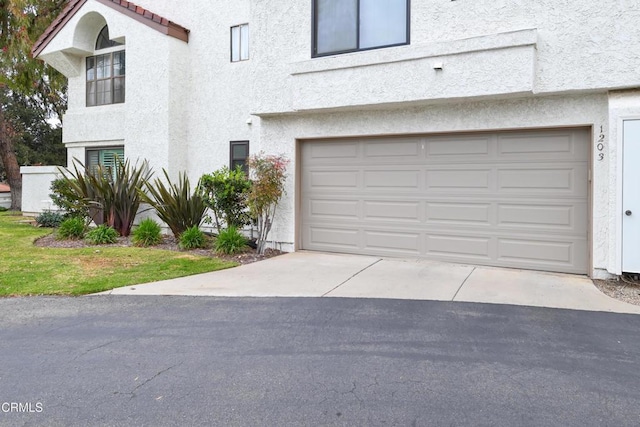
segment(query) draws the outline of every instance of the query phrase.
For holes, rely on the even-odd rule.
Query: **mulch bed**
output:
[[[281,251],[273,249],[267,249],[264,255],[259,255],[256,250],[251,248],[241,254],[231,255],[216,254],[212,249],[203,249],[183,250],[179,248],[178,243],[174,236],[164,235],[161,243],[158,245],[147,247],[151,249],[155,249],[177,251],[197,255],[233,261],[242,264],[248,264],[277,256],[286,253]],[[117,243],[102,245],[92,245],[83,240],[57,240],[54,233],[35,240],[34,245],[40,247],[65,248],[86,248],[91,247],[95,248],[106,247],[133,247],[130,237],[119,237]]]

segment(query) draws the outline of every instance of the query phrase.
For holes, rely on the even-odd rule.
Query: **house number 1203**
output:
[[[603,126],[601,124],[600,128],[600,132],[597,139],[596,150],[597,148],[597,157],[598,161],[600,161],[604,160],[605,155],[604,152],[605,145],[604,147],[605,135],[603,130]]]

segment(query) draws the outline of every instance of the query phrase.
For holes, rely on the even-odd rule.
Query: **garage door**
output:
[[[301,245],[302,249],[385,256],[421,257],[437,260],[572,273],[587,273],[588,161],[590,131],[586,128],[553,130],[335,140],[304,141],[301,145]]]

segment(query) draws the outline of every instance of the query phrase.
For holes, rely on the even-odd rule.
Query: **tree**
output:
[[[11,190],[12,201],[10,209],[15,210],[20,210],[21,204],[22,185],[21,183],[19,166],[14,149],[14,145],[13,141],[15,137],[15,132],[10,122],[5,119],[3,108],[0,108],[0,159],[4,167],[4,171],[8,179]]]
[[[40,118],[43,123],[51,119],[59,121],[66,107],[66,78],[54,69],[43,62],[32,57],[31,48],[37,39],[62,10],[66,0],[0,0],[0,45],[2,52],[0,59],[0,90],[2,98],[18,97],[36,111],[41,111]],[[7,104],[2,103],[0,107],[0,155],[8,181],[12,191],[12,209],[20,210],[22,184],[16,152],[20,134],[15,121],[11,120]]]
[[[16,93],[9,95],[7,91],[0,90],[0,101],[3,117],[2,123],[11,129],[11,140],[14,146],[9,152],[14,153],[19,165],[62,165],[66,163],[66,150],[62,141],[62,128],[58,125],[53,125],[43,119],[41,110],[31,105],[28,100]],[[6,173],[3,167],[3,162],[0,157],[0,181],[6,180]],[[8,131],[2,135],[8,135]]]
[[[284,193],[284,186],[286,178],[286,170],[289,160],[282,155],[277,156],[260,154],[249,157],[248,164],[252,181],[252,185],[248,197],[248,203],[251,213],[256,220],[258,229],[257,246],[257,250],[259,254],[264,254],[266,247],[267,238],[272,226],[275,215],[277,205]]]

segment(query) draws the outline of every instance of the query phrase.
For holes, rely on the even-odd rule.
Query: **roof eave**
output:
[[[164,34],[188,43],[189,39],[189,30],[173,22],[159,16],[149,11],[130,2],[126,5],[110,0],[95,0],[98,2],[128,16],[137,21]],[[52,23],[34,44],[31,53],[34,58],[40,55],[45,48],[58,33],[79,10],[85,4],[87,0],[71,0],[69,3]]]

